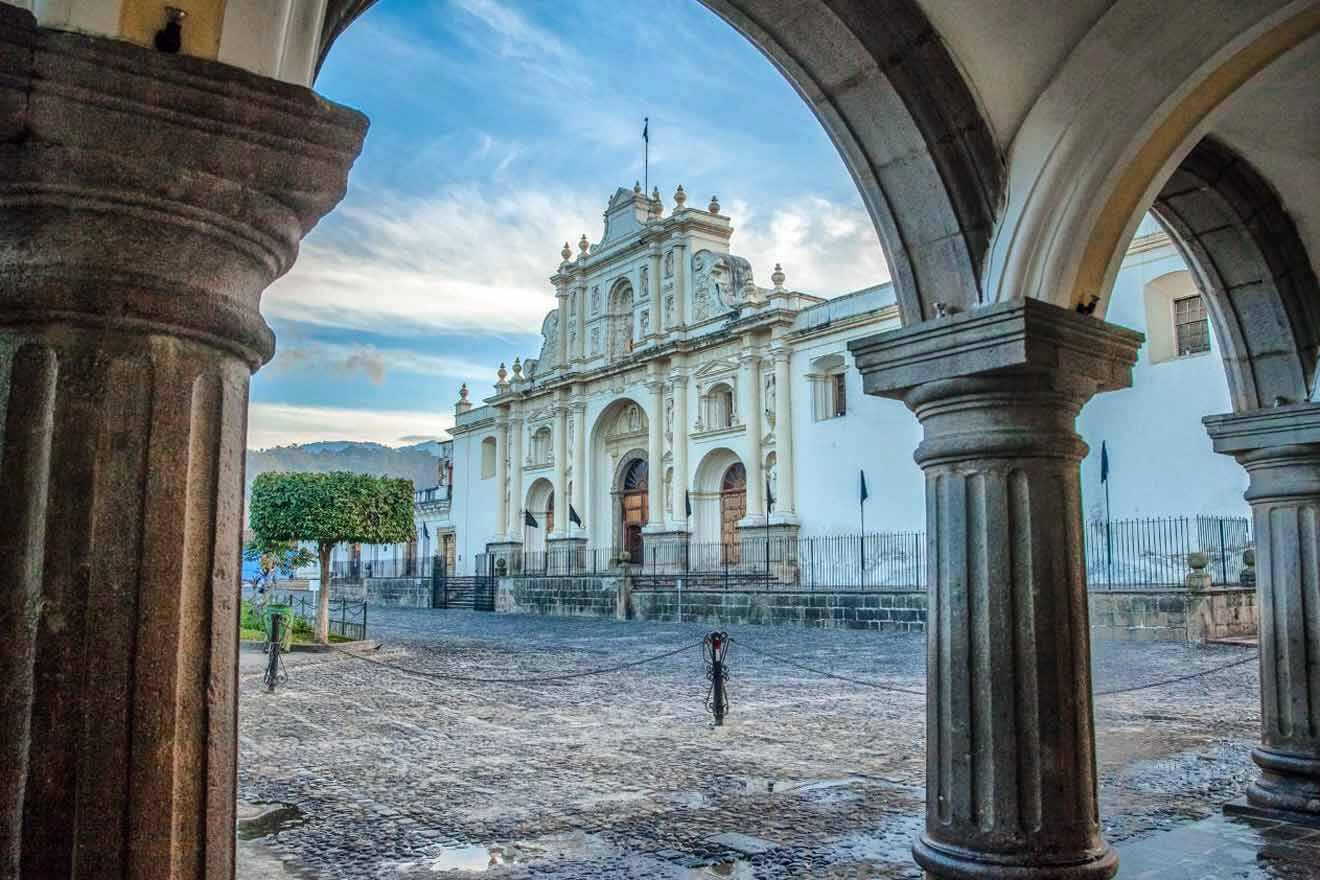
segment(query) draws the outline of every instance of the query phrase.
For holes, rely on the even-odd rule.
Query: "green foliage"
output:
[[[325,474],[268,472],[258,475],[253,482],[249,523],[258,544],[268,546],[283,542],[313,541],[323,546],[344,542],[374,544],[404,543],[414,535],[413,505],[414,491],[412,481],[339,471]]]
[[[263,575],[269,576],[274,571],[285,577],[291,577],[299,568],[315,563],[317,556],[297,542],[289,541],[252,540],[243,547],[243,559],[250,561],[258,561]]]

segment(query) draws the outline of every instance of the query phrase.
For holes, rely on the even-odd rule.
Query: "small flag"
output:
[[[423,527],[423,535],[426,540],[429,540],[430,535],[429,534],[429,530],[426,522],[424,520]]]
[[[776,500],[773,493],[769,477],[767,475],[766,480],[766,489],[767,507],[772,509],[775,504]]]
[[[685,490],[685,517],[692,517],[692,508],[690,500],[690,493]]]
[[[578,514],[570,502],[569,513],[569,522],[582,528],[583,524]]]
[[[864,470],[860,471],[860,502],[864,503],[868,499],[869,495]]]
[[[529,510],[524,509],[524,525],[534,528],[539,528],[539,524],[538,522]]]
[[[1101,463],[1100,461],[1101,475],[1101,480],[1102,484],[1107,483],[1109,475],[1109,463],[1106,443],[1102,440]]]
[[[644,117],[644,124],[643,135],[644,141],[649,142],[649,117]]]

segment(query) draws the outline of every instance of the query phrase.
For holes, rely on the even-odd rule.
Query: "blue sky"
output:
[[[716,193],[734,224],[733,250],[749,259],[762,285],[776,260],[783,263],[789,286],[830,297],[882,281],[888,274],[873,228],[837,152],[802,100],[758,50],[695,0],[658,0],[637,4],[590,0],[380,0],[335,46],[315,86],[322,95],[366,112],[373,123],[344,202],[307,237],[296,267],[264,296],[263,311],[278,335],[277,357],[253,379],[249,447],[322,439],[373,440],[395,445],[440,435],[450,423],[458,386],[467,381],[475,402],[490,394],[499,362],[538,354],[540,321],[555,302],[549,282],[564,242],[601,235],[601,213],[613,190],[642,178],[642,118],[651,117],[650,178],[669,206],[680,182],[697,206]]]

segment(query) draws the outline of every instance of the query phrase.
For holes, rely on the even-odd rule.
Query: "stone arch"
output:
[[[1246,161],[1211,136],[1198,143],[1160,190],[1151,209],[1181,251],[1207,304],[1214,330],[1220,343],[1234,409],[1239,411],[1307,400],[1315,384],[1316,359],[1320,349],[1320,288],[1305,246],[1274,188]]]
[[[988,123],[954,58],[917,0],[800,0],[788,7],[779,0],[700,0],[764,53],[803,98],[834,142],[859,191],[878,232],[891,272],[904,324],[935,316],[939,299],[965,308],[980,300],[981,270],[1006,182],[1006,167]],[[328,0],[318,57],[318,69],[334,40],[377,0]]]
[[[642,558],[642,530],[649,519],[649,481],[656,477],[652,474],[647,452],[641,449],[633,449],[621,456],[611,484],[612,508],[613,548],[630,552],[631,561],[636,562]]]
[[[590,431],[588,454],[583,476],[586,480],[584,487],[587,510],[583,518],[587,525],[592,543],[600,547],[618,547],[619,534],[616,527],[621,514],[620,501],[617,491],[621,470],[631,458],[647,459],[648,431],[651,417],[641,403],[629,397],[620,396],[604,407],[594,421]]]
[[[523,528],[523,548],[525,552],[538,553],[547,549],[546,540],[553,530],[554,504],[554,488],[550,480],[543,477],[535,480],[527,490],[524,509],[538,524],[534,527],[524,519]]]
[[[989,248],[984,281],[987,301],[1039,298],[1070,309],[1100,296],[1100,317],[1132,234],[1170,176],[1208,131],[1217,110],[1242,87],[1293,48],[1320,31],[1320,7],[1291,4],[1269,16],[1253,5],[1196,0],[1158,8],[1139,0],[1117,0],[1076,45],[1032,107],[1014,139],[1004,207]]]
[[[690,495],[693,512],[693,529],[694,541],[704,548],[713,548],[720,544],[721,534],[720,497],[726,475],[730,467],[743,464],[741,457],[731,449],[724,447],[717,447],[706,452],[694,472],[693,485]]]

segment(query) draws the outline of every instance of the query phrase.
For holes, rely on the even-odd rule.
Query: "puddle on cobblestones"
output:
[[[307,818],[296,804],[277,802],[258,802],[253,803],[253,807],[272,807],[250,818],[240,819],[237,824],[237,835],[240,840],[254,840],[274,835],[280,832],[303,826],[307,823]]]
[[[704,867],[693,875],[694,880],[709,878],[731,878],[731,880],[750,880],[754,875],[753,867],[748,863],[740,860],[727,861]]]
[[[437,853],[414,862],[402,863],[396,866],[401,873],[429,873],[456,872],[470,873],[483,872],[501,866],[519,864],[530,860],[530,854],[517,845],[449,845],[431,851]]]

